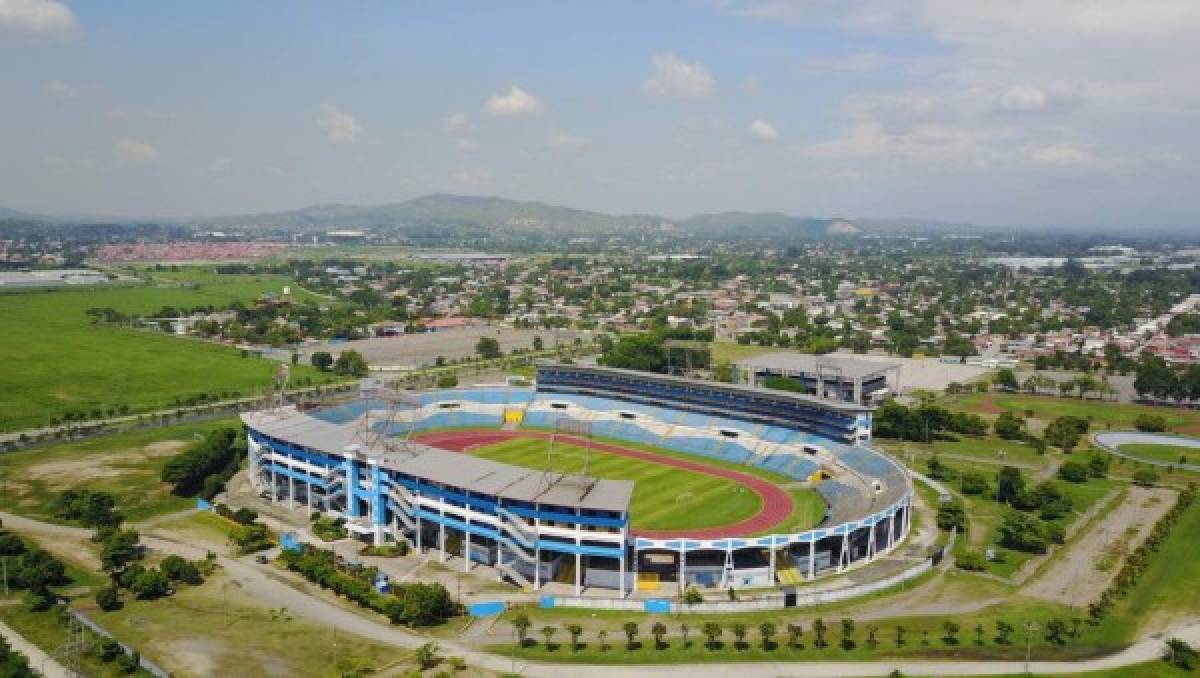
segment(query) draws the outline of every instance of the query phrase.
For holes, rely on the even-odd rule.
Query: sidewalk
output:
[[[22,636],[3,622],[0,622],[0,636],[4,637],[12,648],[26,657],[29,661],[29,665],[34,671],[47,678],[71,678],[71,674],[60,664],[41,649],[29,642]]]

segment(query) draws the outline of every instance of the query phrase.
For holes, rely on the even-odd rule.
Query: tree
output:
[[[997,632],[996,640],[997,644],[1004,645],[1010,644],[1010,638],[1015,629],[1013,625],[1003,620],[998,620],[995,624]]]
[[[171,592],[169,580],[160,570],[152,568],[143,570],[137,574],[129,586],[130,591],[139,599],[148,600],[162,597],[167,595]]]
[[[960,630],[960,625],[957,623],[950,620],[945,620],[942,625],[944,633],[943,640],[947,645],[957,645],[959,642],[957,635]]]
[[[651,334],[637,334],[624,336],[614,343],[611,349],[602,354],[598,360],[599,364],[606,366],[649,372],[665,373],[667,363],[666,356],[661,338]]]
[[[1014,371],[1010,368],[1003,368],[998,370],[993,380],[994,385],[1001,388],[1012,391],[1018,390],[1019,386]]]
[[[369,367],[364,357],[357,351],[351,349],[341,352],[338,357],[333,366],[333,372],[339,375],[357,377],[364,377],[368,375],[369,371]]]
[[[895,628],[895,643],[897,647],[902,647],[905,643],[904,636],[907,630],[903,625],[897,625]]]
[[[196,585],[204,582],[199,570],[195,564],[177,555],[173,554],[166,557],[160,564],[160,568],[170,581],[176,581]]]
[[[738,622],[733,624],[731,628],[733,634],[735,638],[735,646],[740,649],[745,646],[744,640],[747,632],[746,624]]]
[[[1011,412],[1006,411],[1001,413],[993,423],[993,428],[996,435],[1001,438],[1010,440],[1014,440],[1023,438],[1025,434],[1025,421]]]
[[[962,504],[957,501],[940,504],[937,508],[936,521],[938,528],[947,531],[955,529],[961,532],[965,530],[967,525],[966,513]]]
[[[799,623],[790,623],[787,625],[788,639],[789,647],[795,648],[799,648],[803,634],[803,626]]]
[[[877,634],[879,630],[878,626],[874,624],[869,624],[866,628],[868,636],[866,642],[870,648],[874,649],[878,644]]]
[[[546,625],[539,629],[544,638],[544,645],[548,650],[553,649],[552,642],[552,637],[556,634],[557,628],[551,625]]]
[[[773,647],[772,639],[776,632],[776,626],[773,622],[765,621],[759,624],[758,628],[762,643],[762,648],[767,651]]]
[[[632,650],[637,648],[636,640],[639,632],[639,625],[635,622],[630,621],[624,623],[622,628],[627,640],[627,649]]]
[[[112,576],[117,577],[132,563],[143,558],[144,554],[144,548],[140,543],[140,536],[135,529],[116,529],[108,531],[101,531],[96,534],[102,546],[101,555],[101,569]]]
[[[481,337],[477,342],[475,346],[475,351],[484,359],[494,359],[502,356],[499,343],[494,337]]]
[[[827,642],[825,640],[825,634],[828,628],[823,619],[818,617],[812,622],[812,627],[815,637],[814,646],[818,648],[823,648],[827,646]]]
[[[576,651],[580,649],[579,639],[583,631],[583,627],[579,624],[575,623],[571,623],[566,626],[567,632],[571,637],[572,649]]]
[[[544,343],[543,339],[539,336],[534,336],[532,343],[532,347],[534,351],[542,351],[544,348]]]
[[[440,649],[439,645],[435,641],[431,641],[423,644],[416,649],[414,653],[414,659],[422,670],[430,669],[437,665],[440,660],[438,653]]]
[[[723,633],[723,629],[719,623],[710,621],[703,624],[702,628],[702,632],[707,639],[707,648],[714,649],[717,645],[718,640]]]
[[[690,629],[689,625],[685,623],[680,625],[680,630],[683,646],[685,650],[690,647],[689,635]]]
[[[602,628],[597,634],[600,643],[600,647],[601,651],[607,651],[608,647],[607,640],[608,635],[608,631]]]
[[[850,650],[854,648],[856,644],[854,637],[855,627],[855,623],[852,619],[846,618],[841,619],[841,628],[842,632],[841,647],[845,650]]]
[[[1160,432],[1165,431],[1167,427],[1167,423],[1165,418],[1161,416],[1149,414],[1139,414],[1135,419],[1134,425],[1139,431],[1148,432]]]
[[[999,472],[997,478],[996,501],[1002,503],[1013,503],[1019,500],[1020,495],[1024,492],[1025,480],[1019,469],[1011,466],[1005,466]]]
[[[1062,646],[1065,642],[1065,637],[1067,630],[1067,625],[1062,619],[1056,618],[1051,618],[1046,625],[1046,640]]]
[[[1166,641],[1164,652],[1164,660],[1176,667],[1191,672],[1200,661],[1200,653],[1194,648],[1186,642],[1178,638],[1173,637]]]
[[[1131,476],[1135,484],[1145,487],[1153,487],[1158,481],[1158,473],[1151,469],[1137,469]]]
[[[1081,461],[1072,460],[1063,463],[1059,468],[1056,474],[1060,479],[1075,483],[1083,483],[1091,476],[1088,464]]]
[[[656,621],[652,626],[651,631],[654,638],[655,646],[656,649],[660,649],[664,648],[663,639],[667,631],[666,626],[660,621]]]
[[[459,382],[458,377],[454,374],[444,374],[438,376],[436,382],[437,389],[448,389],[457,387]]]
[[[104,611],[111,611],[121,608],[121,603],[116,586],[109,586],[101,587],[97,592],[95,596],[95,600],[98,607]]]
[[[329,371],[334,362],[332,355],[328,352],[322,351],[311,353],[310,360],[310,364],[315,368],[323,372]]]
[[[512,625],[518,637],[518,641],[521,646],[527,645],[527,635],[531,625],[531,621],[527,614],[522,612],[515,616],[512,621]]]
[[[984,638],[986,631],[985,626],[981,623],[977,623],[974,629],[976,637],[976,645],[980,646],[984,645],[985,641]]]
[[[1089,429],[1089,424],[1087,420],[1080,417],[1067,415],[1055,418],[1046,428],[1043,435],[1048,443],[1060,448],[1065,452],[1071,452],[1079,440]]]
[[[987,477],[982,471],[973,471],[964,471],[960,478],[960,488],[963,493],[967,495],[981,495],[987,492],[989,488]]]

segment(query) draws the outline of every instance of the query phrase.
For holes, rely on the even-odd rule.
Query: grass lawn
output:
[[[122,640],[142,649],[145,655],[176,675],[272,675],[305,676],[360,675],[353,670],[380,668],[408,658],[412,652],[374,642],[294,617],[285,610],[274,610],[256,604],[224,575],[217,573],[200,586],[181,586],[173,596],[155,601],[139,601],[125,595],[123,608],[109,613],[98,610],[90,599],[76,602],[77,607]]]
[[[1094,420],[1093,430],[1103,430],[1107,424],[1113,428],[1133,428],[1136,417],[1140,414],[1150,414],[1163,416],[1171,428],[1200,426],[1200,411],[1179,408],[1157,407],[1134,404],[1084,400],[1052,396],[990,392],[948,397],[942,402],[947,407],[980,413],[994,413],[998,410],[1010,410],[1020,415],[1026,410],[1032,410],[1033,418],[1046,422],[1060,416],[1071,415]]]
[[[1192,447],[1172,445],[1152,444],[1138,444],[1130,443],[1119,446],[1120,451],[1139,458],[1160,461],[1168,463],[1200,463],[1200,447]]]
[[[239,425],[235,419],[224,419],[216,421],[126,432],[91,439],[0,454],[0,504],[8,510],[44,520],[57,521],[52,514],[51,504],[62,490],[84,488],[109,492],[116,497],[119,510],[132,522],[194,506],[195,500],[170,494],[170,486],[160,480],[161,469],[168,459],[191,442],[216,428]]]
[[[711,361],[714,366],[725,362],[732,363],[744,359],[767,353],[785,350],[777,347],[766,347],[750,344],[745,345],[734,342],[719,341],[710,343]]]
[[[751,517],[761,509],[761,499],[738,483],[726,479],[592,450],[590,456],[590,473],[598,478],[631,480],[636,483],[630,510],[634,528],[649,529],[684,529],[729,524]],[[536,469],[545,468],[548,442],[537,439],[516,439],[472,450],[473,454],[497,461]],[[579,472],[583,470],[584,448],[558,443],[555,447],[554,471]]]
[[[235,348],[153,332],[92,325],[84,312],[91,307],[111,307],[126,313],[153,313],[164,306],[187,307],[214,305],[220,307],[237,300],[250,302],[266,291],[277,291],[290,282],[282,276],[220,276],[220,280],[187,287],[129,286],[0,294],[0,354],[6,359],[0,374],[0,432],[48,424],[51,418],[72,410],[84,411],[124,404],[135,412],[172,406],[176,396],[238,392],[247,395],[269,386],[276,365],[271,361],[242,357]],[[333,379],[306,366],[298,366],[295,377],[310,377],[316,382]]]
[[[977,459],[988,465],[984,468],[1007,464],[1025,464],[1041,466],[1047,462],[1047,456],[1038,454],[1034,449],[1018,441],[1006,440],[992,436],[974,437],[963,436],[957,441],[935,441],[931,444],[876,438],[874,444],[890,452],[907,465],[910,451],[918,461],[935,452],[942,455],[953,455]]]

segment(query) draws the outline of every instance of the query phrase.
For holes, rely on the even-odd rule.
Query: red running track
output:
[[[786,520],[793,510],[793,500],[789,494],[771,482],[750,474],[705,464],[701,461],[692,461],[600,442],[592,441],[589,446],[600,451],[731,480],[742,484],[759,496],[763,506],[757,514],[739,522],[729,525],[688,530],[636,530],[635,535],[655,539],[675,538],[716,539],[737,536],[743,536],[763,532]],[[475,431],[450,431],[416,435],[414,441],[439,448],[460,452],[517,438],[550,438],[548,433],[529,431]],[[588,444],[584,439],[572,436],[558,435],[557,440],[580,446]]]

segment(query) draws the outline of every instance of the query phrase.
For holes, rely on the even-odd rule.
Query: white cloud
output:
[[[456,112],[446,117],[443,124],[444,128],[447,132],[453,132],[461,130],[467,127],[469,122],[467,115],[462,112]]]
[[[1050,97],[1046,92],[1035,87],[1025,86],[1015,86],[1007,89],[999,96],[997,104],[1001,110],[1012,112],[1028,112],[1042,110],[1048,105]]]
[[[455,144],[455,148],[461,151],[467,151],[469,152],[478,150],[478,145],[474,140],[464,137],[456,140]]]
[[[714,93],[716,82],[701,62],[686,62],[672,53],[668,52],[656,55],[652,59],[654,73],[640,85],[644,93],[652,96],[687,99],[706,98]]]
[[[767,141],[773,141],[779,138],[778,132],[774,126],[762,119],[755,119],[748,127],[749,133],[754,137],[760,140]]]
[[[82,92],[82,88],[57,79],[53,79],[46,82],[43,87],[43,91],[49,96],[57,98],[75,98],[81,96]]]
[[[1067,167],[1083,166],[1093,164],[1096,158],[1087,150],[1071,144],[1061,143],[1049,144],[1031,147],[1026,152],[1026,158],[1034,164]]]
[[[121,163],[139,164],[152,163],[158,161],[160,157],[158,149],[152,144],[131,139],[123,138],[113,143],[112,151],[115,158]]]
[[[75,16],[71,9],[57,0],[0,0],[0,35],[10,35],[37,38],[72,38],[79,34],[79,27]]]
[[[209,171],[216,173],[222,173],[227,171],[233,166],[233,162],[232,158],[222,157],[213,160],[209,165]]]
[[[322,103],[319,108],[318,125],[325,132],[328,142],[337,144],[357,142],[362,132],[362,128],[352,116],[329,103]]]
[[[580,136],[572,135],[559,131],[551,131],[546,140],[548,145],[556,148],[579,149],[583,149],[589,147],[592,143],[590,139]]]
[[[516,86],[512,86],[507,94],[491,96],[485,103],[483,109],[487,113],[493,115],[525,115],[541,113],[544,109],[544,104],[541,99],[528,93]]]

